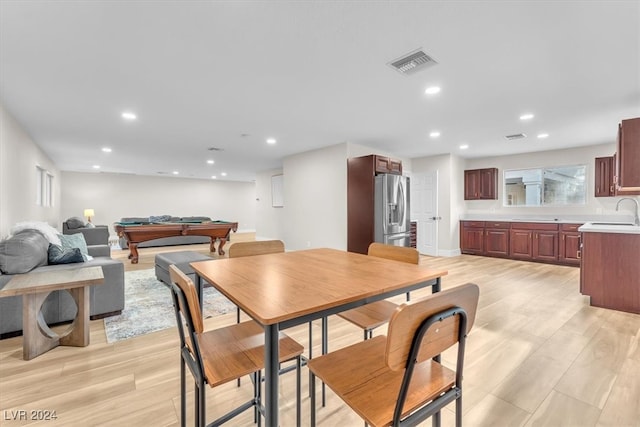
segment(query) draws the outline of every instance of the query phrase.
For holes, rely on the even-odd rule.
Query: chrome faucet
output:
[[[634,223],[636,226],[640,226],[640,220],[639,216],[640,204],[637,199],[633,198],[625,197],[626,198],[622,198],[617,202],[616,207],[616,212],[617,210],[618,212],[620,203],[625,200],[630,200],[634,202],[635,204],[635,212]]]

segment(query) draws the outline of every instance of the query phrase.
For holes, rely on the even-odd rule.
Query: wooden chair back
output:
[[[425,319],[448,308],[459,307],[465,310],[467,318],[467,333],[471,330],[475,319],[479,295],[479,287],[471,282],[463,285],[434,294],[410,304],[400,305],[393,315],[389,324],[385,358],[387,366],[393,370],[400,370],[405,368],[415,334]],[[460,321],[460,316],[453,316],[447,318],[428,330],[423,339],[417,359],[418,363],[434,357],[458,342],[458,333]]]
[[[414,264],[419,264],[419,252],[414,248],[405,247],[389,245],[374,242],[369,245],[368,251],[368,255],[371,256],[393,260]]]
[[[197,290],[191,279],[174,265],[170,265],[169,270],[171,281],[181,290],[185,297],[184,300],[179,298],[178,301],[179,309],[185,316],[188,311],[191,316],[191,320],[193,324],[194,332],[197,334],[201,334],[204,329],[202,317]],[[183,301],[186,303],[187,307],[183,307]]]
[[[284,252],[284,243],[279,240],[269,240],[267,241],[254,241],[233,243],[230,247],[228,252],[229,254],[229,258],[243,257],[248,256],[259,255]]]

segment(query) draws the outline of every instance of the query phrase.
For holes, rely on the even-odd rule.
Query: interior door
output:
[[[438,198],[437,186],[438,182],[438,171],[433,171],[424,173],[412,174],[411,181],[411,212],[413,220],[417,222],[417,248],[419,252],[426,255],[438,256],[438,229],[439,219],[437,202]]]

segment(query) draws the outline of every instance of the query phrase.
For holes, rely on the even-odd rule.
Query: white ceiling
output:
[[[92,164],[101,165],[100,171],[151,175],[178,170],[181,176],[206,178],[226,170],[229,180],[253,180],[257,171],[279,167],[284,156],[348,141],[409,158],[448,153],[472,158],[614,142],[618,121],[640,115],[640,1],[348,1],[253,1],[231,2],[195,1],[0,1],[0,101],[63,171],[93,171]],[[385,64],[420,47],[440,64],[410,76],[403,76]],[[126,109],[138,114],[137,122],[125,122],[119,115]],[[442,93],[428,98],[423,91],[430,85],[441,85]],[[523,132],[529,137],[509,143],[503,136]],[[529,123],[518,120],[525,111],[536,115]],[[432,129],[442,132],[437,141],[428,137]],[[535,138],[540,131],[551,134],[545,141]],[[269,136],[277,139],[275,146],[264,143]],[[100,152],[105,145],[114,149],[111,154]],[[471,147],[464,152],[457,148],[464,142]],[[219,147],[225,151],[209,152],[207,147]]]

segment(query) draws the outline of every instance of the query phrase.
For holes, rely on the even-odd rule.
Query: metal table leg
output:
[[[278,343],[279,329],[278,324],[265,325],[265,423],[266,427],[278,427],[278,387],[279,365],[279,348]]]

